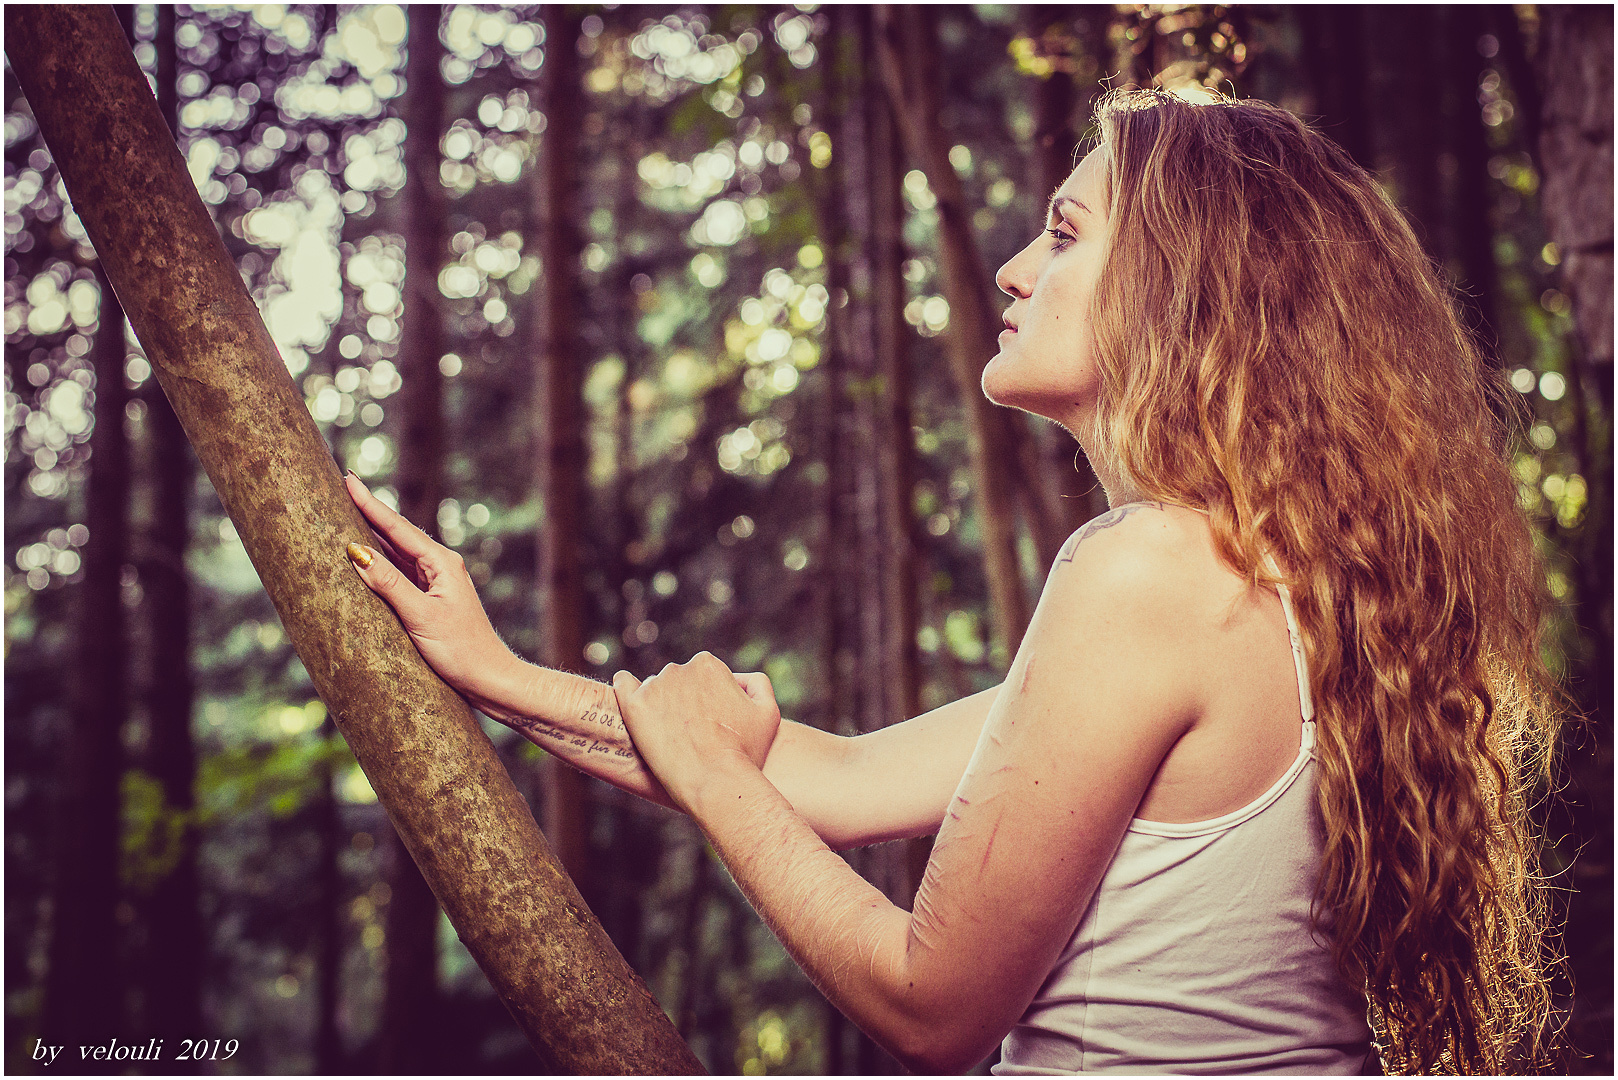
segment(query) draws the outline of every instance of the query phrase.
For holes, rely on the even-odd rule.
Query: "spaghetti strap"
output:
[[[1305,726],[1304,739],[1306,747],[1312,747],[1314,740],[1312,727],[1315,709],[1309,682],[1307,662],[1303,647],[1291,594],[1287,585],[1279,580],[1282,576],[1272,554],[1266,553],[1263,560],[1264,566],[1277,580],[1277,588],[1284,614],[1298,683],[1301,717]],[[1205,508],[1189,507],[1209,518],[1209,513]]]
[[[1314,715],[1314,705],[1309,683],[1307,663],[1290,590],[1286,584],[1278,581],[1277,588],[1284,614],[1298,682],[1301,715],[1304,723],[1312,723]],[[1272,557],[1266,554],[1265,561],[1267,569],[1279,579],[1280,574]]]

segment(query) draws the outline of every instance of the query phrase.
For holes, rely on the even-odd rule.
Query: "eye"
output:
[[[1056,228],[1049,228],[1045,230],[1053,239],[1053,250],[1060,251],[1076,241],[1076,237],[1058,227]]]

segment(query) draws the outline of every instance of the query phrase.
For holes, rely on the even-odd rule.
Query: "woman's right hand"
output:
[[[506,684],[522,663],[498,637],[483,608],[460,554],[438,543],[374,496],[356,476],[349,472],[344,481],[351,498],[377,534],[384,549],[381,553],[359,544],[349,544],[348,556],[362,580],[392,607],[421,654],[439,676],[488,714],[501,719],[498,688]]]

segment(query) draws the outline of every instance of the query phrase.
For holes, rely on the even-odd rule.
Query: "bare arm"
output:
[[[782,719],[763,764],[763,773],[828,846],[838,850],[937,832],[999,690],[995,687],[902,723],[851,739]],[[469,696],[480,710],[576,768],[665,807],[676,805],[646,768],[630,740],[612,687],[578,675],[527,664],[512,655],[499,678],[483,685],[500,688]],[[771,709],[775,707],[766,675],[740,672],[735,677],[749,697]]]
[[[512,655],[500,679],[492,680],[486,693],[467,696],[481,711],[577,769],[661,805],[672,807],[673,803],[639,758],[624,726],[612,687],[584,677],[529,664]]]
[[[350,554],[363,580],[393,607],[425,659],[476,708],[578,769],[663,806],[675,805],[641,760],[625,728],[613,688],[585,677],[525,663],[502,643],[487,620],[462,560],[375,498],[355,476],[346,480],[352,498],[382,539],[385,557]],[[905,723],[851,740],[785,720],[755,761],[798,813],[833,847],[844,848],[937,831],[996,693],[989,690]],[[767,676],[745,672],[734,677],[748,696],[778,714]]]
[[[635,742],[677,803],[698,822],[748,899],[830,1001],[908,1066],[922,1072],[956,1072],[981,1059],[1015,1024],[1068,941],[1163,757],[1195,719],[1206,672],[1195,664],[1202,635],[1190,631],[1170,559],[1159,555],[1139,529],[1127,540],[1108,534],[1058,562],[1004,687],[997,696],[947,811],[912,912],[897,908],[835,855],[729,739],[757,706],[739,693],[719,660],[704,654],[639,686],[621,676],[615,683]]]
[[[762,771],[791,806],[832,849],[843,850],[894,839],[929,835],[937,832],[1000,690],[997,686],[906,721],[855,738],[844,738],[811,727],[783,722]]]

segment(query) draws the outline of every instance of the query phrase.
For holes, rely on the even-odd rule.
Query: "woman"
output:
[[[1155,91],[1112,94],[1097,113],[1103,140],[1053,197],[1047,230],[1001,269],[996,282],[1013,299],[982,387],[993,401],[1050,417],[1078,437],[1114,508],[1069,538],[1003,686],[875,733],[846,740],[781,720],[763,675],[734,675],[707,653],[640,684],[620,671],[611,690],[520,663],[494,638],[460,563],[350,481],[357,502],[389,544],[391,561],[355,559],[366,582],[393,604],[426,658],[479,707],[596,775],[692,814],[766,922],[830,999],[904,1063],[922,1071],[964,1070],[1003,1042],[1000,1071],[1337,1072],[1396,1070],[1509,1072],[1540,1065],[1548,1055],[1545,906],[1535,878],[1527,792],[1548,769],[1556,722],[1537,648],[1540,574],[1506,469],[1494,381],[1411,231],[1364,170],[1280,108],[1220,99],[1197,105]],[[933,832],[938,837],[912,912],[897,909],[831,850]]]

